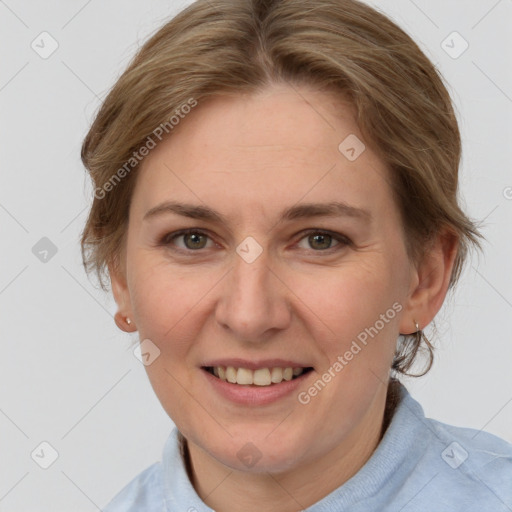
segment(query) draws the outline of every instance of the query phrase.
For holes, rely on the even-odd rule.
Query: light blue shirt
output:
[[[402,399],[384,436],[369,460],[354,476],[331,493],[306,510],[312,512],[512,512],[512,444],[486,432],[450,426],[425,417],[423,410],[402,385]],[[213,511],[199,497],[190,482],[180,453],[176,427],[171,433],[164,447],[162,460],[149,467],[132,480],[103,510],[109,512],[209,512]]]

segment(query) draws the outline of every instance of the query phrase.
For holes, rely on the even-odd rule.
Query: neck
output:
[[[393,410],[397,403],[396,385],[390,383],[389,392],[376,398],[370,409],[358,426],[336,447],[323,456],[318,458],[301,460],[300,465],[283,473],[256,473],[235,470],[219,462],[193,443],[186,442],[184,453],[190,480],[200,498],[210,507],[218,512],[233,512],[241,510],[252,512],[264,510],[270,512],[294,512],[305,509],[316,503],[336,489],[357,473],[370,457],[380,441],[391,418]]]

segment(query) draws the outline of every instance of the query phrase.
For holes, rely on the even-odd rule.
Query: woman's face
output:
[[[146,371],[160,402],[196,452],[237,470],[283,472],[313,461],[346,454],[378,441],[390,367],[399,333],[415,331],[413,320],[407,313],[407,302],[417,276],[407,257],[400,218],[389,184],[389,171],[363,141],[350,108],[326,93],[277,85],[256,95],[214,99],[198,106],[144,159],[132,199],[124,263],[126,282],[116,279],[117,298],[123,297],[148,351]],[[286,368],[309,369],[292,380]],[[229,379],[257,384],[230,383],[221,379],[227,371]],[[197,233],[185,235],[178,232],[191,229]],[[208,372],[213,366],[220,377]]]

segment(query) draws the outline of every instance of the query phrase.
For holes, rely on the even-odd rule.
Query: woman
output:
[[[81,241],[86,269],[96,270],[103,286],[108,275],[118,308],[115,320],[122,331],[139,333],[141,357],[156,395],[176,426],[165,445],[162,461],[146,469],[111,501],[106,511],[289,511],[512,510],[512,446],[492,435],[430,421],[397,378],[411,371],[419,353],[426,352],[425,373],[432,363],[432,347],[421,331],[432,322],[459,276],[471,245],[479,247],[480,232],[457,204],[460,135],[448,92],[433,65],[402,30],[376,10],[353,0],[197,1],[168,23],[146,43],[105,100],[83,144],[82,158],[94,181],[95,197]]]

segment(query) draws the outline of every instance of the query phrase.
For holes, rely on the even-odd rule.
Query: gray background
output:
[[[0,360],[0,511],[94,511],[102,508],[128,481],[158,459],[172,424],[151,389],[144,368],[129,349],[131,337],[117,329],[113,321],[114,303],[88,280],[81,266],[78,236],[84,223],[92,189],[79,159],[80,145],[96,109],[141,42],[188,2],[168,1],[0,0],[0,152],[0,226],[3,249],[0,271],[0,315],[2,356]],[[427,414],[448,423],[487,430],[512,442],[512,339],[510,325],[512,303],[511,240],[512,201],[511,146],[512,95],[511,44],[512,0],[384,0],[372,1],[412,35],[445,76],[458,111],[464,142],[461,188],[468,214],[485,222],[485,257],[471,259],[456,294],[446,302],[438,318],[437,361],[429,376],[407,383],[414,397],[422,403]],[[45,60],[30,45],[45,30],[58,42],[58,49]],[[470,44],[458,59],[447,54],[441,43],[455,30]],[[43,263],[32,250],[46,236],[58,250]],[[37,465],[51,460],[51,448],[39,444],[45,440],[58,452],[58,459],[46,470]],[[463,47],[454,39],[452,53]]]

